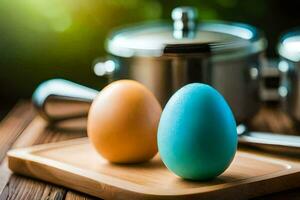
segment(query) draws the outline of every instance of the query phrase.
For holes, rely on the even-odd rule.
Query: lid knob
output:
[[[198,15],[197,10],[193,7],[178,7],[174,9],[173,9],[172,13],[173,25],[174,29],[173,36],[178,39],[185,38],[192,38],[195,36],[197,25],[197,21]]]

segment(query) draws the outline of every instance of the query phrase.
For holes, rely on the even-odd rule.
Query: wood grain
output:
[[[7,164],[1,164],[7,152],[14,142],[31,121],[35,113],[30,104],[31,103],[22,101],[17,104],[8,114],[2,121],[0,125],[0,180],[0,194],[1,194],[10,178],[11,173],[8,169],[6,165]]]
[[[99,198],[93,197],[88,195],[73,191],[69,191],[66,196],[65,199],[66,200],[95,200]]]
[[[72,132],[57,130],[53,127],[49,127],[47,123],[43,119],[36,115],[30,103],[28,102],[19,102],[16,106],[2,122],[0,127],[0,136],[4,136],[6,138],[1,139],[0,146],[0,155],[5,155],[9,147],[10,148],[17,148],[31,146],[31,145],[71,139],[86,136],[86,133],[78,130]],[[44,193],[46,199],[52,199],[59,198],[52,194],[62,193],[58,191],[64,191],[65,195],[63,198],[73,199],[90,199],[85,195],[69,191],[61,187],[54,187],[50,184],[16,175],[11,176],[11,172],[7,168],[6,158],[1,164],[0,169],[0,199],[20,199],[25,200],[40,199],[41,196],[36,194]],[[51,195],[45,195],[48,192],[43,192],[50,189],[51,187]],[[78,122],[74,121],[66,122],[71,125]],[[10,145],[6,144],[8,141]]]
[[[6,153],[24,129],[31,121],[35,114],[34,109],[33,111],[32,107],[29,102],[20,102],[2,121],[0,125],[0,164],[4,157],[5,157]]]
[[[86,132],[79,132],[73,133],[56,131],[49,127],[43,119],[38,116],[36,116],[33,120],[31,124],[24,130],[21,136],[17,139],[12,148],[17,148],[29,146],[37,144],[47,143],[52,142],[66,140],[86,136]],[[44,183],[40,181],[29,179],[25,179],[22,177],[16,176],[19,178],[10,180],[9,179],[9,183],[6,185],[5,190],[8,190],[11,184],[15,185],[14,191],[19,195],[13,197],[12,199],[23,197],[20,199],[29,199],[27,200],[36,199],[41,199],[39,194],[47,188],[52,188],[52,193],[59,189],[63,191],[67,194],[67,190],[63,188],[59,187],[53,187],[48,183]],[[3,199],[10,199],[10,193],[3,192]],[[48,195],[46,199],[52,199]],[[80,197],[80,195],[76,195],[74,196]],[[48,187],[43,187],[44,184]]]
[[[5,189],[0,196],[0,200],[7,199],[42,199],[46,200],[50,199],[57,200],[62,200],[65,198],[66,192],[64,189],[44,183],[35,181],[35,180],[13,175],[10,180],[10,183]]]
[[[177,177],[168,170],[166,168],[158,157],[149,162],[137,165],[116,165],[108,163],[105,159],[100,157],[92,147],[87,138],[82,138],[63,142],[40,145],[22,149],[13,150],[8,153],[9,163],[9,167],[14,171],[21,174],[37,178],[77,190],[99,197],[110,199],[197,199],[217,198],[220,194],[227,199],[234,197],[240,199],[258,196],[269,193],[291,188],[298,186],[298,182],[293,180],[300,179],[300,164],[257,154],[241,151],[239,150],[231,166],[222,175],[211,181],[203,182],[197,182],[185,181]],[[242,196],[237,194],[240,190],[251,186],[251,190],[245,191]],[[272,187],[261,188],[261,186],[272,184]]]

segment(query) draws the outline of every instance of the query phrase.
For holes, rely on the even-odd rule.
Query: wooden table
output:
[[[44,182],[12,174],[7,167],[6,152],[11,148],[30,146],[36,144],[46,143],[82,137],[87,135],[85,131],[75,131],[57,130],[56,128],[50,127],[48,125],[34,110],[29,102],[19,102],[0,124],[0,200],[9,199],[26,199],[30,200],[35,199],[43,199],[47,200],[52,199],[65,199],[70,200],[91,199],[95,199],[95,198],[61,187]],[[253,129],[264,131],[270,131],[291,134],[300,134],[300,130],[296,126],[288,117],[275,106],[269,107],[264,106],[248,125]],[[299,181],[299,188],[265,196],[255,199],[300,199],[300,179]]]

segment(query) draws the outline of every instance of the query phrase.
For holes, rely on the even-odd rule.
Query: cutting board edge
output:
[[[277,192],[299,186],[294,181],[290,181],[289,182],[291,176],[295,179],[300,178],[300,168],[291,164],[291,168],[284,171],[277,172],[275,177],[271,178],[275,174],[269,174],[262,176],[236,182],[232,184],[228,184],[224,187],[220,188],[223,184],[212,186],[206,186],[206,191],[201,191],[197,188],[186,193],[174,194],[157,194],[146,192],[133,190],[123,189],[110,184],[100,182],[88,177],[83,177],[88,181],[93,181],[101,188],[109,188],[111,194],[119,194],[125,198],[123,199],[154,199],[158,198],[163,199],[178,198],[182,197],[182,199],[205,198],[209,196],[213,196],[217,194],[221,195],[225,192],[229,190],[243,191],[247,193],[247,187],[255,182],[260,182],[264,185],[266,181],[275,181],[280,178],[280,182],[288,181],[284,186],[286,187],[269,187],[265,190],[254,195],[247,194],[246,197],[253,197],[275,192]],[[63,181],[58,184],[51,176],[41,177],[32,172],[33,166],[38,164],[43,166],[46,173],[48,168],[61,173],[68,173],[72,176],[76,176],[79,182],[82,177],[80,175],[71,172],[65,169],[61,169],[51,165],[35,161],[32,157],[40,157],[30,153],[41,150],[46,147],[51,148],[63,145],[74,144],[74,142],[84,142],[88,139],[78,139],[54,143],[45,144],[19,149],[10,150],[8,153],[8,165],[10,169],[16,173],[50,182],[59,185],[87,193],[96,197],[109,198],[117,198],[114,196],[106,196],[106,192],[95,192],[84,187],[70,185],[69,183]],[[245,193],[241,198],[241,199],[245,198]],[[21,168],[17,166],[26,166]],[[238,198],[238,196],[234,196],[235,199]],[[30,164],[32,168],[28,168]]]

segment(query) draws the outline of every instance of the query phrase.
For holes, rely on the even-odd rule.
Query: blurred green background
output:
[[[169,19],[171,11],[174,7],[185,5],[194,6],[199,10],[200,19],[217,19],[249,23],[264,30],[269,41],[268,56],[272,57],[276,56],[275,46],[279,36],[284,30],[300,25],[300,2],[289,0],[192,0],[181,1],[177,0],[172,1],[154,0],[0,0],[0,109],[14,104],[18,99],[30,97],[37,84],[44,80],[55,77],[66,78],[99,89],[105,84],[106,80],[96,77],[93,73],[91,68],[94,58],[105,56],[104,43],[105,39],[112,29],[119,26],[147,20],[164,19]]]

